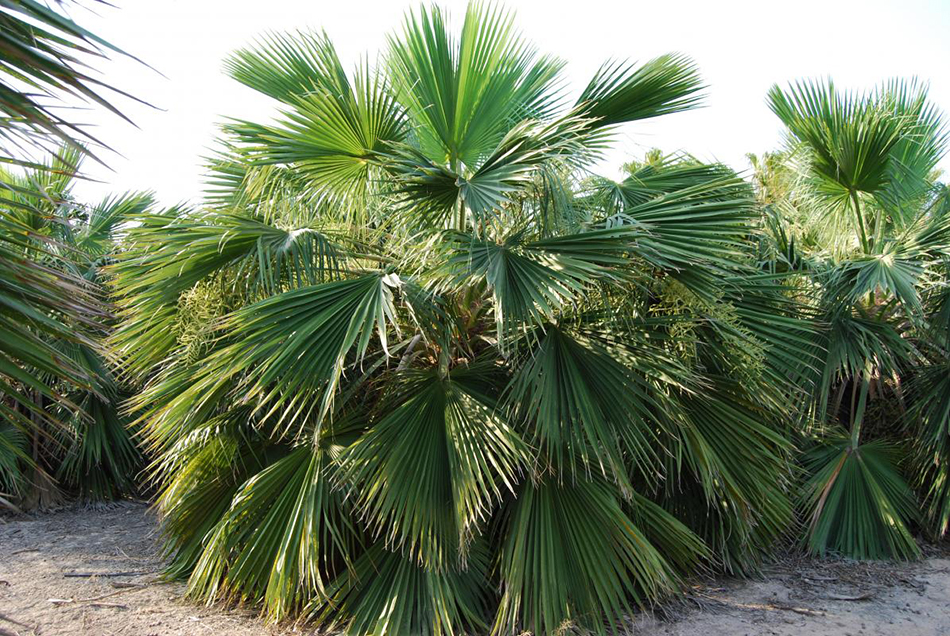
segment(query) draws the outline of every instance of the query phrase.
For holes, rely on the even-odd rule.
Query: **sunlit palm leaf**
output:
[[[794,84],[785,92],[775,85],[769,92],[769,105],[795,138],[807,144],[813,153],[812,168],[823,181],[830,194],[838,193],[845,197],[853,192],[875,193],[887,183],[892,150],[906,131],[907,123],[866,97],[849,92],[839,93],[831,81],[825,83],[801,82]]]
[[[527,461],[525,445],[510,426],[495,413],[495,406],[485,383],[492,369],[480,365],[468,371],[460,370],[445,379],[431,373],[410,380],[404,390],[409,397],[386,414],[344,454],[345,479],[357,486],[357,500],[373,532],[392,549],[406,553],[408,557],[429,569],[441,570],[452,566],[459,554],[465,555],[478,525],[486,520],[504,492],[512,492]]]
[[[405,104],[413,124],[413,135],[422,151],[429,159],[458,169],[458,163],[473,166],[490,153],[513,125],[524,119],[539,119],[550,113],[559,100],[555,82],[562,63],[548,57],[538,57],[534,50],[519,38],[514,28],[512,16],[499,6],[474,1],[468,6],[459,39],[452,38],[444,11],[437,7],[423,7],[407,16],[402,35],[390,39],[389,63],[401,102]]]
[[[907,525],[917,517],[913,494],[893,464],[896,457],[894,447],[882,441],[868,442],[856,448],[850,447],[850,440],[845,437],[819,445],[805,456],[805,464],[810,476],[805,488],[804,502],[810,518],[809,550],[814,553],[838,552],[858,558],[914,558],[920,553]]]
[[[249,405],[265,419],[276,413],[279,417],[271,426],[275,435],[281,435],[295,425],[303,426],[312,414],[321,420],[329,413],[350,350],[359,358],[365,354],[372,337],[377,336],[382,347],[386,346],[387,332],[394,319],[391,279],[374,273],[362,277],[290,290],[235,311],[224,319],[220,329],[228,344],[212,352],[202,361],[185,389],[166,404],[159,403],[149,416],[154,426],[163,419],[182,422],[201,422],[212,414],[216,400],[230,391],[232,381],[240,381],[240,402]]]
[[[292,107],[283,112],[281,124],[274,126],[263,126],[247,122],[235,122],[227,127],[242,142],[251,160],[257,163],[293,165],[318,188],[338,196],[363,195],[369,184],[370,169],[379,153],[385,150],[389,143],[401,141],[406,133],[402,109],[391,93],[383,76],[365,64],[358,68],[352,82],[348,78],[332,44],[325,35],[300,34],[294,38],[287,36],[271,36],[256,50],[242,50],[230,58],[227,67],[232,76],[253,88],[283,101]]]
[[[334,464],[327,450],[305,445],[296,448],[245,482],[233,499],[227,511],[207,536],[202,556],[189,580],[189,593],[208,600],[238,596],[245,600],[263,603],[272,619],[279,620],[299,611],[315,596],[323,596],[332,573],[344,567],[357,535],[344,512],[342,496],[332,488]]]
[[[699,104],[702,98],[700,92],[704,87],[695,64],[687,57],[680,55],[663,55],[640,66],[617,62],[608,63],[601,67],[576,101],[584,114],[595,119],[597,125],[606,126],[655,117],[687,110]]]
[[[34,0],[3,0],[0,4],[0,29],[5,34],[4,65],[0,81],[0,137],[2,148],[2,161],[28,165],[43,151],[53,152],[57,146],[64,144],[89,154],[84,142],[96,141],[86,128],[65,119],[57,112],[56,101],[71,97],[107,110],[124,119],[121,113],[103,94],[107,92],[125,94],[93,77],[87,62],[96,58],[104,58],[110,53],[125,54],[111,44],[45,4]]]
[[[202,217],[173,208],[164,214],[135,217],[136,225],[128,230],[128,248],[110,270],[122,292],[118,300],[120,314],[128,317],[113,336],[114,348],[133,371],[143,370],[161,361],[177,343],[175,322],[180,294],[199,282],[227,268],[234,268],[236,284],[257,293],[266,292],[273,293],[287,284],[298,286],[315,284],[332,277],[339,267],[337,249],[325,236],[309,227],[286,230],[240,215],[224,214]]]
[[[195,568],[205,549],[206,537],[226,514],[233,499],[242,484],[266,466],[265,454],[268,449],[264,439],[246,430],[247,412],[238,410],[223,417],[212,419],[189,433],[175,439],[173,444],[166,446],[162,464],[152,467],[156,477],[163,478],[163,486],[156,504],[161,511],[165,541],[164,550],[171,559],[167,575],[174,578],[188,577]]]
[[[522,233],[515,233],[500,244],[460,233],[447,235],[452,251],[447,262],[448,269],[461,281],[472,277],[485,280],[495,299],[495,318],[502,336],[521,326],[538,325],[553,317],[557,309],[570,300],[581,297],[591,284],[599,280],[614,280],[626,277],[625,267],[630,263],[629,254],[637,248],[642,232],[637,227],[620,227],[592,231],[537,241],[525,241]]]

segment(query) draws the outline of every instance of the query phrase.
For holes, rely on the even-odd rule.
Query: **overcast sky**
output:
[[[760,153],[780,146],[782,129],[765,104],[765,93],[774,82],[783,85],[796,78],[832,76],[840,87],[869,88],[888,78],[917,76],[931,83],[931,99],[950,110],[950,0],[819,0],[747,1],[669,0],[665,2],[520,0],[508,2],[525,37],[538,47],[567,61],[566,76],[573,90],[579,91],[604,60],[614,58],[644,61],[665,52],[681,52],[694,57],[708,86],[704,109],[625,126],[612,158],[617,165],[656,146],[667,152],[682,150],[706,160],[721,160],[740,170],[747,170],[746,152]],[[82,183],[76,193],[90,201],[112,191],[153,190],[164,205],[199,200],[202,184],[202,158],[213,145],[217,124],[227,116],[268,122],[275,104],[223,75],[221,61],[229,52],[249,44],[262,32],[325,28],[348,67],[364,53],[375,55],[413,2],[397,0],[111,0],[117,8],[99,7],[97,15],[74,10],[73,18],[153,67],[157,72],[126,59],[98,65],[106,81],[154,105],[154,109],[118,101],[139,128],[95,112],[84,113],[85,120],[95,125],[94,133],[118,153],[105,156],[111,170],[89,164],[86,171],[103,183]],[[464,14],[465,0],[442,1],[458,24]]]

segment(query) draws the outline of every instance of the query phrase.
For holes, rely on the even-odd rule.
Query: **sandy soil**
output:
[[[0,520],[0,635],[125,635],[148,636],[207,634],[232,636],[302,634],[308,630],[266,626],[248,610],[199,607],[180,600],[182,586],[157,581],[161,565],[155,519],[144,505],[126,504],[106,509],[67,509],[31,518]],[[931,550],[926,560],[900,565],[788,559],[768,567],[762,578],[750,581],[722,580],[694,587],[685,602],[667,605],[659,616],[641,616],[630,624],[630,633],[648,636],[789,635],[892,635],[909,636],[950,634],[950,553]]]
[[[760,577],[752,580],[719,580],[693,589],[683,605],[671,605],[662,611],[662,616],[642,617],[635,621],[630,633],[654,636],[755,636],[764,635],[787,636],[927,636],[950,635],[950,551],[925,547],[926,558],[916,563],[863,563],[851,561],[789,558],[767,567]]]

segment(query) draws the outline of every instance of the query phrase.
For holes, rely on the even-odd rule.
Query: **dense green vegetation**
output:
[[[187,578],[190,596],[260,605],[272,620],[298,616],[352,634],[612,632],[633,609],[677,593],[697,570],[749,574],[781,544],[858,558],[914,558],[919,534],[942,538],[950,522],[950,285],[950,200],[936,170],[948,141],[942,117],[917,82],[893,81],[865,94],[839,91],[828,81],[773,88],[767,100],[789,134],[784,149],[751,160],[755,171],[746,180],[725,166],[652,151],[615,181],[594,173],[620,125],[688,110],[702,102],[703,84],[692,61],[672,54],[641,64],[607,63],[574,98],[560,80],[564,64],[523,42],[505,10],[476,2],[455,31],[438,7],[411,11],[379,60],[348,73],[323,33],[272,35],[225,62],[230,76],[275,100],[280,112],[274,122],[231,121],[224,127],[201,206],[158,210],[147,195],[126,195],[86,207],[68,195],[83,147],[67,143],[47,165],[3,173],[3,241],[40,280],[0,278],[5,334],[3,353],[0,492],[17,505],[61,487],[90,498],[113,498],[147,483],[157,488],[172,576]],[[49,288],[72,281],[80,291],[62,308]]]
[[[936,181],[934,169],[946,150],[946,133],[941,114],[926,100],[926,91],[916,82],[890,82],[867,96],[837,92],[833,85],[800,84],[783,93],[775,88],[769,96],[770,106],[789,130],[789,150],[758,163],[760,192],[773,234],[777,271],[785,271],[805,289],[820,336],[822,363],[817,383],[812,385],[803,428],[795,431],[806,476],[801,495],[810,551],[824,554],[828,549],[860,558],[913,557],[918,551],[910,530],[916,522],[940,537],[946,532],[950,500],[945,489],[947,405],[948,271],[950,220],[946,187]],[[902,472],[912,479],[923,507],[919,508]]]
[[[32,405],[33,413],[17,404],[10,405],[13,413],[31,416],[30,426],[25,429],[15,418],[0,422],[0,491],[21,498],[29,507],[49,505],[61,499],[61,488],[80,496],[100,500],[135,492],[137,473],[142,469],[140,452],[132,441],[131,418],[121,410],[121,402],[131,396],[100,343],[111,325],[107,305],[101,304],[95,314],[83,315],[66,324],[67,334],[55,334],[40,341],[57,368],[67,362],[90,381],[76,384],[46,368],[37,368],[38,383],[32,385],[20,377],[19,393]],[[83,158],[79,150],[64,147],[45,164],[23,174],[1,173],[0,183],[9,188],[3,201],[9,205],[7,220],[22,229],[23,252],[30,255],[31,264],[63,281],[76,280],[75,286],[91,297],[103,283],[103,269],[112,259],[116,250],[114,232],[121,223],[146,210],[152,203],[148,195],[131,195],[109,198],[90,206],[77,203],[69,192]],[[69,303],[70,298],[58,291],[58,301]]]
[[[81,123],[64,117],[65,106],[92,105],[122,116],[107,98],[120,92],[90,75],[90,63],[122,52],[45,3],[32,0],[0,0],[0,31],[3,40],[0,70],[0,509],[51,505],[59,500],[61,485],[83,496],[110,497],[132,488],[139,456],[119,411],[120,384],[114,377],[101,341],[109,326],[109,307],[99,286],[102,265],[110,258],[112,231],[127,213],[144,210],[148,202],[142,197],[122,197],[83,207],[69,195],[83,158],[99,159],[93,151],[104,147]]]

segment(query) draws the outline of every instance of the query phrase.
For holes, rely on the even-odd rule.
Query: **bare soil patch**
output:
[[[313,633],[297,626],[265,626],[254,611],[240,608],[207,608],[182,600],[183,585],[159,581],[162,564],[155,516],[144,505],[127,503],[106,508],[70,508],[33,517],[0,518],[0,636],[103,635],[165,636],[213,634],[223,636],[277,635]],[[760,578],[749,580],[720,580],[693,588],[685,602],[668,605],[656,616],[641,616],[631,622],[630,633],[648,636],[788,635],[950,635],[950,552],[930,549],[926,559],[910,564],[866,563],[832,560],[786,559],[768,567]]]
[[[926,546],[924,560],[910,563],[876,562],[788,557],[766,567],[759,577],[751,579],[720,579],[706,585],[694,587],[683,604],[671,604],[655,616],[643,616],[634,621],[630,633],[654,636],[765,636],[927,636],[950,635],[950,551]]]
[[[184,585],[162,582],[159,577],[163,565],[156,517],[145,505],[124,503],[106,508],[73,508],[39,515],[35,518],[19,517],[0,523],[0,635],[15,634],[19,636],[86,635],[119,635],[152,636],[179,635],[226,635],[243,636],[284,633],[284,630],[267,628],[252,611],[208,608],[182,600]]]

